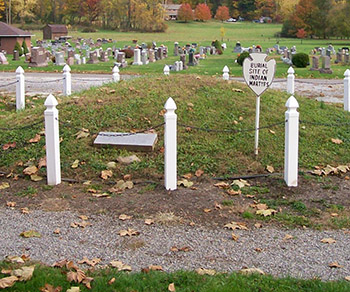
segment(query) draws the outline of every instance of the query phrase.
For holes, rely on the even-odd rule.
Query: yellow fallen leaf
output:
[[[121,214],[119,217],[119,219],[123,221],[132,219],[133,216],[129,216],[125,214]]]
[[[2,182],[4,183],[0,184],[0,190],[2,190],[10,187],[10,184],[6,182]]]
[[[12,271],[11,275],[14,276],[16,276],[18,279],[18,281],[27,281],[31,279],[32,278],[35,267],[34,265],[32,266],[22,267],[18,269]]]
[[[212,211],[212,210],[208,208],[206,208],[202,210],[206,213],[208,213]]]
[[[93,193],[92,196],[95,197],[99,198],[104,197],[110,197],[110,194],[106,193]]]
[[[81,283],[86,277],[85,273],[80,269],[77,269],[76,272],[72,271],[69,271],[67,274],[67,281],[72,282]]]
[[[37,173],[38,169],[35,165],[31,165],[33,166],[30,166],[24,169],[23,172],[26,175],[32,175],[36,173]]]
[[[133,229],[128,228],[130,229],[126,230],[121,230],[119,231],[119,235],[123,237],[124,236],[130,236],[130,237],[135,235],[136,236],[140,234],[141,233]]]
[[[154,219],[145,219],[145,223],[146,225],[150,225],[154,223]]]
[[[265,275],[265,274],[261,269],[257,268],[244,268],[246,269],[242,269],[238,272],[241,274],[245,275],[256,274]]]
[[[18,256],[7,256],[6,259],[6,261],[8,261],[12,263],[16,263],[23,264],[24,262],[23,258]]]
[[[128,265],[123,263],[122,261],[121,261],[114,260],[110,262],[110,264],[113,268],[117,268],[119,272],[120,271],[132,271],[132,270],[131,266]]]
[[[77,168],[79,165],[79,160],[76,160],[72,163],[71,168],[73,169]]]
[[[350,281],[350,276],[346,276],[344,279],[347,281]]]
[[[295,237],[289,234],[286,234],[284,238],[282,239],[285,241],[289,240],[294,238]]]
[[[270,216],[276,213],[277,213],[277,211],[273,209],[269,209],[265,210],[260,210],[256,211],[256,214],[259,215],[263,215],[265,217]]]
[[[3,289],[8,288],[13,286],[18,279],[16,276],[9,276],[11,277],[7,277],[0,279],[0,289]]]
[[[336,243],[336,240],[332,238],[324,238],[320,241],[323,243],[331,244]]]
[[[27,230],[29,231],[25,231],[20,234],[20,236],[27,238],[35,237],[39,237],[40,239],[41,235],[39,232],[38,232],[34,230]]]
[[[195,270],[196,273],[200,275],[210,275],[212,276],[216,274],[216,271],[212,269],[199,268]]]
[[[242,191],[241,193],[241,190],[236,191],[232,189],[230,189],[226,191],[228,195],[234,196],[237,195],[241,195]]]
[[[240,179],[238,180],[234,180],[231,185],[236,185],[240,188],[242,188],[246,186],[250,186],[250,185],[246,180]]]
[[[328,265],[330,268],[340,268],[344,267],[337,262],[333,262]]]
[[[37,182],[43,180],[43,177],[40,176],[36,174],[31,175],[30,177],[32,181]]]
[[[102,259],[97,258],[94,258],[90,260],[86,257],[82,257],[84,258],[80,261],[78,261],[78,264],[82,264],[86,263],[88,265],[93,267],[102,261],[100,260]]]
[[[116,279],[114,277],[108,281],[108,284],[111,285],[115,282]]]
[[[173,283],[169,284],[168,289],[168,291],[173,292],[175,292],[176,291],[175,286],[175,285],[176,284]]]
[[[181,179],[183,180],[179,180],[177,183],[178,187],[179,186],[183,185],[185,188],[189,188],[189,187],[193,186],[193,182],[189,181],[186,179]]]
[[[80,292],[80,287],[72,287],[65,292]]]
[[[338,139],[332,138],[331,141],[335,144],[341,144],[344,142],[340,139]]]
[[[111,176],[112,178],[113,172],[110,170],[103,170],[102,172],[101,170],[101,175],[100,175],[102,179],[106,180],[110,178]]]
[[[243,230],[248,230],[248,229],[245,223],[241,222],[232,222],[227,224],[223,227],[226,228],[234,230],[236,229]]]
[[[275,171],[273,166],[269,165],[268,166],[267,164],[266,169],[269,173],[273,173]]]
[[[39,134],[36,134],[34,138],[31,139],[27,142],[32,143],[36,143],[40,141],[41,137]]]
[[[85,138],[89,136],[90,134],[89,135],[89,130],[84,128],[83,128],[75,134],[77,140],[78,139]]]
[[[234,241],[238,241],[239,237],[239,236],[233,233],[232,234],[231,236]]]
[[[150,265],[149,268],[149,270],[158,271],[163,271],[163,270],[162,266],[158,265]]]
[[[214,186],[219,188],[226,189],[230,187],[230,185],[228,183],[224,182],[220,182],[215,184],[214,185]]]

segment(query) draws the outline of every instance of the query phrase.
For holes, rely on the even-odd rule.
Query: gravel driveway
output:
[[[0,259],[10,255],[20,255],[24,253],[30,255],[31,259],[50,264],[65,258],[76,261],[81,260],[84,256],[90,259],[95,257],[102,259],[101,265],[107,264],[112,260],[120,260],[132,266],[134,272],[150,265],[161,265],[165,271],[173,271],[181,269],[192,270],[199,268],[207,268],[219,271],[234,271],[246,267],[255,267],[275,276],[291,276],[303,278],[309,278],[318,277],[324,280],[340,279],[350,275],[350,257],[349,232],[340,231],[318,231],[306,229],[295,229],[291,230],[267,227],[259,228],[252,227],[248,230],[235,230],[234,233],[239,236],[237,241],[232,240],[231,236],[232,232],[221,227],[213,228],[197,226],[190,226],[186,224],[166,225],[157,224],[145,225],[143,221],[134,219],[123,221],[114,216],[100,215],[91,216],[88,220],[92,225],[84,228],[73,228],[69,226],[73,222],[81,222],[77,215],[83,215],[69,212],[56,212],[34,211],[29,214],[21,214],[19,210],[0,209]],[[42,238],[22,238],[19,233],[32,229],[40,232]],[[128,228],[132,228],[140,232],[139,236],[121,237],[117,232]],[[179,248],[188,246],[190,251],[170,251],[173,246]],[[334,244],[321,243],[322,238],[331,238],[336,240]],[[342,268],[330,268],[329,264],[336,261]],[[56,228],[60,228],[60,234],[53,234]]]

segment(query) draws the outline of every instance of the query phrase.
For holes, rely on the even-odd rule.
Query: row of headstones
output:
[[[331,57],[327,56],[320,56],[322,57],[316,56],[312,56],[311,61],[312,59],[312,66],[310,69],[310,71],[318,71],[321,73],[332,74],[333,72],[331,68]],[[319,61],[320,57],[322,62],[322,66],[323,67],[319,68]]]
[[[142,48],[144,49],[135,48],[134,51],[134,60],[132,64],[135,65],[146,65],[149,63],[155,62],[159,60],[161,60],[168,57],[168,52],[167,47],[163,46],[159,47],[155,47],[154,49]],[[117,63],[119,63],[118,59],[117,58]],[[125,52],[124,55],[125,57]]]
[[[187,44],[186,43],[185,47],[181,47],[178,42],[175,42],[174,45],[174,56],[188,55],[192,52],[196,51],[196,50],[198,46],[196,43],[191,44],[193,45]],[[215,47],[213,46],[201,46],[200,45],[199,50],[200,59],[204,59],[206,55],[216,55],[217,53],[217,51]]]

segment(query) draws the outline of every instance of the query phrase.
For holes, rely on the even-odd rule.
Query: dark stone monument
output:
[[[29,66],[34,67],[44,67],[48,66],[47,57],[46,52],[45,54],[45,49],[41,47],[33,47],[31,51],[31,56]]]
[[[11,60],[15,61],[18,61],[19,59],[19,52],[16,50],[14,50],[13,53],[13,59]]]

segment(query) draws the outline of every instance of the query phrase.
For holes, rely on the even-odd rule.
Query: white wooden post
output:
[[[288,72],[287,81],[287,93],[289,94],[294,95],[295,89],[295,76],[294,74],[295,72],[292,66],[288,68],[287,74]]]
[[[225,80],[229,80],[229,69],[225,64],[225,67],[223,69],[223,79]]]
[[[115,65],[112,70],[112,75],[114,83],[115,82],[119,82],[120,80],[119,67],[116,65]]]
[[[344,79],[344,110],[350,112],[350,70],[348,69],[347,69],[344,74],[345,78]]]
[[[170,69],[168,65],[165,65],[163,71],[165,76],[166,75],[170,75]]]
[[[47,177],[47,181],[48,185],[56,185],[61,183],[61,176],[60,155],[59,134],[59,130],[58,111],[56,107],[58,103],[55,97],[50,94],[47,98],[44,104],[47,108],[44,113],[45,119],[45,131],[46,147]]]
[[[168,190],[177,190],[177,116],[175,112],[177,108],[174,100],[170,97],[165,104],[164,108],[167,110],[164,116],[165,123],[164,144],[165,164],[164,168],[165,174],[165,188]]]
[[[298,155],[299,133],[299,113],[296,109],[300,106],[294,96],[291,96],[286,103],[287,110],[285,113],[285,117],[286,121],[285,126],[285,154],[284,175],[284,179],[286,183],[289,187],[296,187],[298,184]]]
[[[16,84],[16,110],[23,110],[25,107],[25,80],[24,71],[22,67],[20,65],[16,70],[16,79],[17,83]]]
[[[71,95],[71,72],[70,74],[71,68],[70,69],[69,65],[66,64],[63,69],[63,95],[67,96]]]

